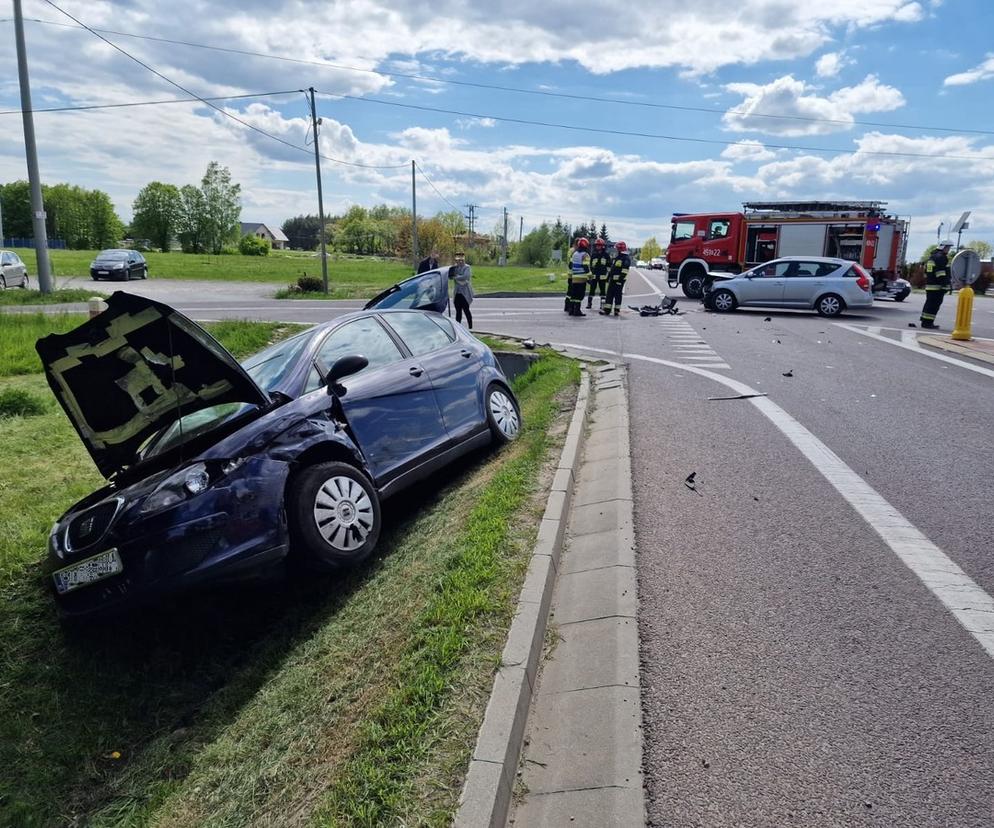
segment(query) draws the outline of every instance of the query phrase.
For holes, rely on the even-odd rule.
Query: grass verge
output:
[[[88,289],[72,288],[70,289],[58,289],[46,294],[38,290],[26,289],[10,289],[0,292],[0,306],[20,306],[50,304],[85,303],[91,298],[106,298],[106,294]]]
[[[145,252],[151,279],[226,280],[270,283],[285,286],[295,282],[301,275],[321,277],[320,259],[314,254],[292,251],[274,252],[268,257]],[[373,257],[332,257],[328,264],[331,295],[305,294],[298,298],[331,298],[344,299],[371,298],[387,287],[413,274],[411,265],[396,260]],[[476,292],[509,291],[562,292],[564,268],[560,264],[558,271],[554,268],[473,266],[473,281]],[[89,279],[89,265],[97,251],[49,250],[53,271],[59,278],[70,277]],[[33,249],[19,249],[19,253],[32,274],[38,273]],[[558,274],[558,282],[549,284],[547,276],[551,271]]]
[[[60,632],[38,574],[46,535],[53,516],[99,483],[71,428],[53,403],[50,413],[28,419],[12,418],[0,432],[0,496],[7,498],[0,522],[0,767],[0,825],[169,825],[446,824],[454,808],[541,510],[539,471],[556,434],[552,426],[573,404],[565,396],[577,379],[576,365],[552,353],[517,382],[527,426],[520,440],[500,453],[477,455],[390,505],[380,557],[346,579],[302,581],[186,597],[152,611],[69,637]],[[40,375],[2,379],[0,387],[47,393]]]

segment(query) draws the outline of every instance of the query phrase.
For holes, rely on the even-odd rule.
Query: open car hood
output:
[[[241,402],[266,406],[270,400],[227,350],[197,324],[165,304],[119,291],[109,297],[107,310],[66,334],[51,334],[35,343],[49,384],[105,479],[140,461],[140,449],[148,439],[183,416],[222,403]]]
[[[439,312],[445,312],[448,302],[448,266],[417,275],[396,284],[377,295],[364,306],[365,310],[376,308],[383,309],[388,308],[429,310]]]

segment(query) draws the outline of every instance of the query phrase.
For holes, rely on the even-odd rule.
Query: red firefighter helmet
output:
[[[605,247],[605,243],[603,239],[599,238],[595,240],[594,245],[597,248],[603,248]]]
[[[627,244],[623,241],[618,241],[615,246],[617,251],[622,252],[627,252]]]
[[[576,242],[576,246],[578,250],[585,250],[589,248],[589,242],[587,238],[580,237]]]

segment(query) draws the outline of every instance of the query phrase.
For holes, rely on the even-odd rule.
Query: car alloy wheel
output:
[[[378,496],[372,483],[361,470],[347,463],[332,461],[303,468],[291,481],[287,499],[287,514],[293,547],[290,554],[300,558],[312,568],[328,571],[336,571],[362,562],[375,548],[381,528],[381,510]]]
[[[520,431],[521,424],[520,415],[516,404],[507,392],[498,386],[492,386],[488,391],[486,403],[488,423],[497,442],[506,443],[516,439]]]
[[[711,299],[711,303],[716,311],[722,313],[727,313],[735,310],[736,304],[735,296],[728,289],[721,289],[714,293]]]
[[[829,294],[819,299],[816,306],[817,311],[821,316],[828,317],[834,317],[840,315],[844,306],[842,301],[837,295]]]

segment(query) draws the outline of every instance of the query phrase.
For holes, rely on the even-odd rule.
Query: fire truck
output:
[[[688,297],[699,298],[702,294],[706,274],[710,272],[739,273],[757,264],[779,257],[799,255],[836,257],[859,263],[877,279],[894,280],[904,262],[910,221],[886,213],[886,201],[811,201],[807,202],[744,202],[742,212],[673,214],[671,237],[666,254],[669,286],[674,289],[679,285]]]

